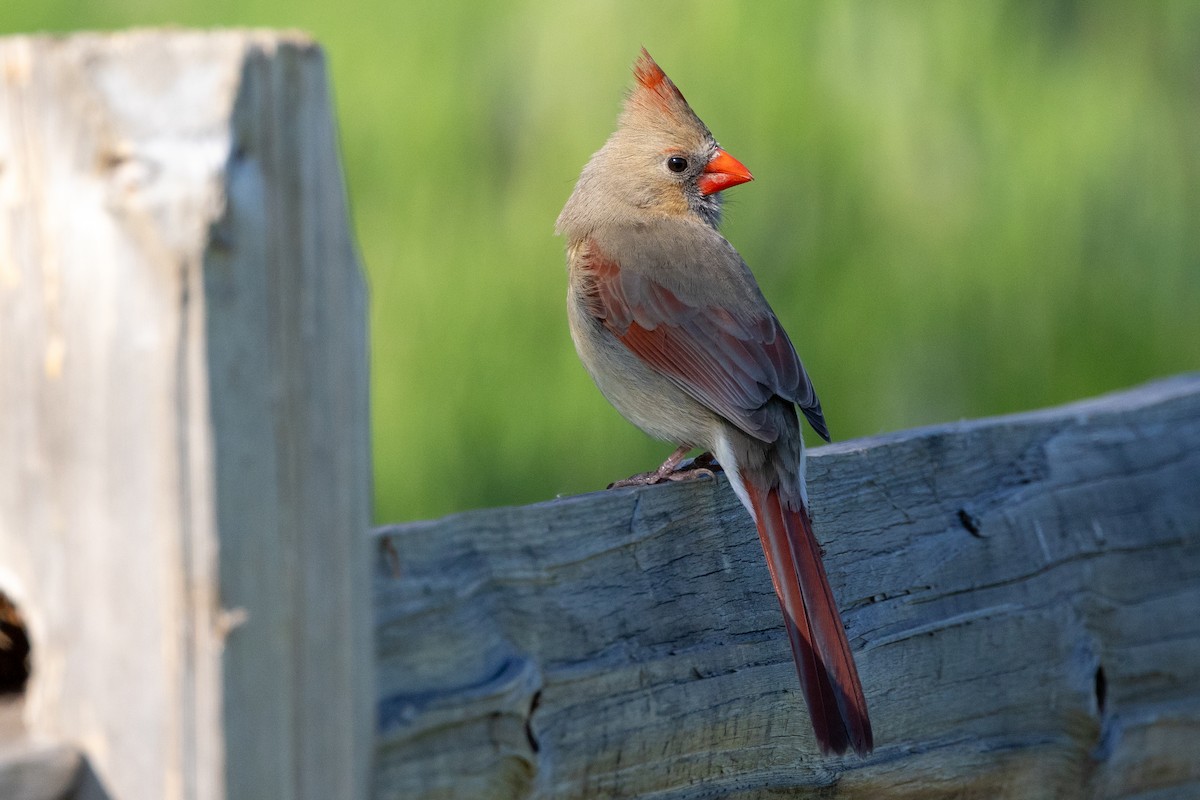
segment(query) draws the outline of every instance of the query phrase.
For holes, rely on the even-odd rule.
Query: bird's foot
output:
[[[710,479],[715,479],[715,473],[723,470],[711,452],[705,452],[692,459],[681,462],[675,470],[665,476],[664,480],[675,481],[685,481],[705,478]]]
[[[664,480],[675,482],[683,482],[700,479],[715,479],[715,473],[712,469],[706,468],[689,468],[677,470],[666,476]]]
[[[610,483],[606,488],[613,489],[624,488],[634,486],[644,486],[656,484],[663,479],[656,470],[649,472],[641,473]]]
[[[635,475],[628,478],[616,481],[609,485],[608,489],[653,485],[666,480],[671,482],[694,480],[704,478],[715,479],[715,471],[722,469],[711,453],[706,452],[686,462],[683,458],[691,448],[681,446],[656,470]]]

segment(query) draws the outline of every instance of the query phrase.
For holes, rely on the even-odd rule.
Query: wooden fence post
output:
[[[369,473],[365,291],[350,231],[321,50],[303,36],[260,32],[142,31],[122,34],[0,39],[0,589],[18,603],[30,626],[34,661],[24,718],[32,736],[78,744],[94,774],[92,796],[197,800],[228,798],[366,798],[374,722],[368,557]]]
[[[380,530],[376,591],[381,731],[376,776],[377,799],[581,800],[585,798],[812,798],[1045,800],[1200,797],[1200,375],[1191,375],[1056,409],[912,431],[818,448],[808,466],[815,527],[857,659],[875,726],[876,750],[869,758],[819,756],[757,537],[725,479],[592,494],[526,507],[481,511]]]

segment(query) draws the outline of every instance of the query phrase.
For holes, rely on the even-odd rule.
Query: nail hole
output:
[[[964,508],[960,508],[957,513],[960,523],[968,532],[977,537],[981,537],[981,523],[979,518]]]
[[[1094,690],[1096,698],[1098,711],[1102,716],[1105,712],[1107,692],[1107,681],[1103,667],[1099,666],[1095,672],[1094,681]]]
[[[20,611],[7,595],[0,591],[0,695],[20,694],[24,692],[30,673],[30,657],[31,649],[27,631]]]

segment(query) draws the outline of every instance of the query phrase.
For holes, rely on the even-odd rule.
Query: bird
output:
[[[722,191],[754,179],[748,168],[722,148],[668,76],[643,47],[633,67],[634,82],[618,118],[617,128],[588,161],[556,222],[556,233],[566,239],[569,326],[577,353],[601,393],[629,421],[653,437],[678,445],[658,470],[620,483],[651,483],[688,476],[679,466],[694,448],[710,452],[755,523],[778,599],[818,746],[823,754],[869,754],[875,745],[863,690],[810,520],[804,474],[805,454],[797,408],[820,437],[831,440],[819,400],[793,345],[744,260],[719,231]]]

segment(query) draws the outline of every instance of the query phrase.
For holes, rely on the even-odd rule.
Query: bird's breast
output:
[[[568,318],[572,336],[578,355],[602,394],[626,419],[653,437],[667,441],[711,449],[720,429],[720,418],[667,378],[655,370],[625,346],[593,313],[592,303],[581,289],[577,276],[572,275],[568,295]]]

